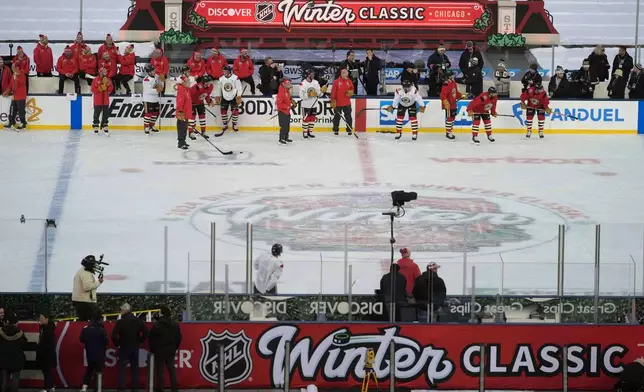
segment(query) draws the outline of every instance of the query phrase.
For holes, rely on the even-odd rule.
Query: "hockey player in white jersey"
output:
[[[144,115],[144,131],[148,136],[151,132],[155,133],[160,132],[154,128],[156,122],[159,116],[160,110],[160,95],[163,90],[164,92],[164,84],[156,73],[155,68],[150,65],[145,68],[148,74],[142,81],[143,89]]]
[[[232,127],[235,132],[238,132],[238,125],[239,107],[242,101],[242,88],[241,83],[237,76],[232,73],[232,68],[226,64],[223,68],[223,76],[220,77],[216,92],[215,93],[215,103],[221,105],[221,115],[223,124],[222,133],[227,131],[229,120],[228,113],[229,107],[232,111]]]
[[[254,287],[254,294],[277,294],[277,284],[281,276],[283,268],[283,264],[279,257],[281,256],[283,249],[282,245],[278,244],[274,244],[271,249],[271,253],[265,253],[259,256],[253,263],[254,269],[258,271],[255,280]]]
[[[315,71],[312,69],[308,69],[305,74],[305,78],[300,85],[299,93],[301,100],[303,138],[315,138],[313,131],[315,125],[317,112],[317,104],[319,97],[326,93],[327,87],[320,87],[319,82],[315,78]]]
[[[406,113],[408,112],[412,130],[412,140],[417,140],[418,129],[417,110],[417,104],[420,108],[420,112],[423,114],[426,108],[421,96],[409,80],[404,80],[402,83],[402,88],[396,89],[394,100],[392,104],[386,109],[390,112],[397,108],[396,127],[396,134],[395,139],[397,140],[401,138],[404,118]]]

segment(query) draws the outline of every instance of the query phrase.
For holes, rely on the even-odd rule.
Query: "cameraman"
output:
[[[97,261],[94,255],[89,255],[81,261],[82,268],[75,274],[73,282],[73,289],[72,300],[78,321],[89,321],[93,315],[96,308],[97,299],[96,294],[96,290],[103,282],[103,277],[101,273],[97,280],[94,275],[97,265]]]
[[[278,93],[279,85],[283,76],[283,65],[275,63],[271,57],[267,57],[264,64],[259,68],[259,72],[261,81],[259,88],[264,96],[270,96],[274,95]]]

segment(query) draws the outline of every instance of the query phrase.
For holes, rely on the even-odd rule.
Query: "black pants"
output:
[[[130,364],[131,378],[131,390],[136,391],[139,386],[138,379],[139,381],[139,347],[134,348],[130,347],[131,348],[120,348],[118,355],[118,390],[121,391],[125,390],[127,365]]]
[[[365,84],[366,94],[370,96],[374,96],[378,95],[378,81],[376,77],[375,79],[371,80],[365,80]]]
[[[267,290],[266,293],[262,293],[257,289],[255,285],[254,286],[254,294],[268,294],[277,295],[277,293],[276,286],[271,289]]]
[[[52,77],[52,72],[50,71],[45,73],[37,72],[37,76],[40,77]]]
[[[12,100],[10,110],[9,126],[13,126],[16,122],[16,117],[18,117],[19,122],[24,126],[26,123],[26,100]]]
[[[15,372],[7,370],[2,370],[2,389],[1,387],[2,392],[18,392],[20,380],[20,371],[15,371]]]
[[[83,71],[79,71],[79,79],[84,79],[90,87],[93,81],[93,79],[87,77],[88,75],[90,75]],[[93,76],[95,76],[94,74]]]
[[[109,112],[109,108],[108,104],[103,106],[95,106],[94,108],[93,123],[94,128],[99,126],[99,116],[101,120],[100,122],[100,126],[101,128],[109,126],[108,125]]]
[[[351,105],[341,106],[336,107],[333,120],[333,132],[339,132],[340,115],[341,113],[346,121],[346,132],[353,132],[352,119],[352,111]]]
[[[279,113],[278,111],[278,120],[280,128],[280,132],[279,137],[280,140],[285,140],[289,138],[290,126],[290,114],[286,114],[280,111]]]
[[[251,76],[244,78],[239,78],[240,82],[245,82],[249,85],[251,94],[255,95],[255,84],[254,80],[252,76]]]
[[[184,144],[186,139],[188,128],[188,121],[186,120],[177,120],[177,137],[178,143],[180,146]]]
[[[155,390],[158,391],[162,390],[164,386],[164,366],[167,368],[170,379],[171,391],[178,391],[174,360],[174,354],[170,357],[166,357],[161,355],[155,355],[154,359],[155,371]]]
[[[92,317],[96,310],[96,304],[87,302],[78,302],[74,301],[73,304],[78,321],[89,321]]]
[[[116,83],[115,84],[115,91],[121,89],[121,83],[126,90],[126,92],[129,96],[131,94],[131,90],[129,85],[128,82],[133,79],[133,75],[126,75],[120,74],[115,76]]]
[[[104,364],[101,360],[101,362],[92,363],[88,363],[85,372],[83,376],[83,385],[91,386],[92,380],[94,380],[95,385],[94,387],[96,391],[98,388],[97,384],[98,382],[98,377],[97,375],[103,371]]]
[[[63,74],[59,74],[59,88],[58,90],[60,94],[64,94],[64,85],[66,80],[71,80],[74,82],[75,88],[75,92],[80,95],[80,87],[79,78],[78,74],[75,74],[70,78]]]
[[[44,383],[45,390],[49,391],[54,388],[54,381],[53,372],[52,374],[53,369],[50,367],[46,367],[48,368],[42,368],[41,370],[43,375]]]

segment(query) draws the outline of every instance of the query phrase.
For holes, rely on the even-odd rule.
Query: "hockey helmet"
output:
[[[487,94],[493,95],[497,95],[497,91],[496,87],[492,86],[490,87],[489,87],[487,92],[489,93]]]
[[[283,248],[281,244],[276,243],[276,244],[273,245],[271,249],[271,254],[276,257],[278,257],[282,254],[283,250]]]
[[[309,69],[305,71],[306,78],[310,78],[313,79],[315,78],[316,71],[312,68]]]
[[[147,65],[145,68],[145,72],[150,73],[154,72],[156,70],[154,66],[150,65]]]
[[[403,80],[402,83],[403,90],[407,91],[406,92],[410,90],[412,86],[412,84],[410,80]]]
[[[232,67],[231,67],[228,65],[224,65],[222,68],[222,69],[225,75],[227,73],[225,72],[232,73]]]
[[[535,82],[534,85],[535,91],[539,92],[542,91],[543,91],[543,86],[542,82]]]

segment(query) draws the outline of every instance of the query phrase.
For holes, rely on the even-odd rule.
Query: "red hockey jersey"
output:
[[[491,97],[487,92],[483,92],[469,103],[467,107],[467,111],[476,114],[491,114],[496,115],[496,108],[498,97]]]
[[[525,103],[528,108],[546,110],[549,106],[549,98],[547,92],[544,90],[538,92],[533,88],[529,88],[520,95],[520,100]]]
[[[457,100],[462,98],[462,94],[458,90],[456,81],[450,80],[446,80],[443,84],[440,95],[442,105],[442,109],[447,109],[445,106],[445,101],[449,102],[449,108],[453,110],[457,108]]]

